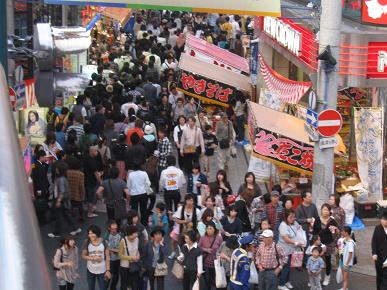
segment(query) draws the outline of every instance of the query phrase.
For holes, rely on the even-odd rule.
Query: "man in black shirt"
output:
[[[92,133],[99,135],[103,132],[106,119],[105,115],[104,117],[105,109],[102,105],[97,105],[96,108],[96,112],[90,119],[90,123],[92,127]]]
[[[381,219],[380,225],[376,226],[372,238],[372,258],[375,262],[377,285],[377,290],[387,289],[387,212],[384,213]]]

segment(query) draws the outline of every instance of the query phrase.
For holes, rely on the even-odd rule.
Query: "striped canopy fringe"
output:
[[[267,89],[277,94],[282,101],[291,104],[297,104],[302,97],[309,89],[312,85],[312,82],[301,82],[290,80],[284,77],[275,71],[274,71],[264,60],[260,53],[259,56],[260,70],[265,83]]]

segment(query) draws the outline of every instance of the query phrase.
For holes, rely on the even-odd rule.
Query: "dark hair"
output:
[[[227,183],[227,174],[225,170],[219,170],[216,174],[216,181],[218,184],[218,175],[222,175],[223,177],[223,181],[226,185]]]
[[[318,251],[319,254],[323,253],[322,252],[322,247],[318,246],[317,246],[313,248],[311,252],[313,253],[314,251]]]
[[[168,155],[166,158],[167,167],[168,166],[175,166],[176,164],[176,157],[172,155]]]
[[[167,129],[163,127],[159,128],[158,132],[164,134],[166,137],[167,135]]]
[[[196,118],[192,116],[190,117],[188,117],[187,120],[190,120],[194,122],[195,124],[196,122]]]
[[[111,219],[112,220],[109,220],[107,224],[107,228],[110,229],[112,225],[117,224],[118,225],[116,221]]]
[[[55,167],[56,171],[56,177],[62,177],[67,175],[68,165],[62,161],[63,162],[57,162]]]
[[[381,219],[387,220],[387,211],[384,211],[381,217]]]
[[[333,197],[335,201],[335,203],[334,201],[336,207],[339,207],[340,201],[340,196],[337,194],[332,194],[328,197]]]
[[[158,202],[158,204],[157,202],[155,206],[157,210],[158,208],[160,211],[164,211],[166,207],[164,203],[162,202]]]
[[[129,225],[132,225],[133,223],[133,219],[134,217],[138,217],[138,215],[137,211],[133,210],[129,210],[127,216],[128,217],[127,220]]]
[[[91,232],[94,233],[97,237],[101,237],[101,230],[99,226],[95,225],[90,225],[87,230],[87,233]]]
[[[229,216],[231,211],[237,211],[237,209],[235,205],[230,205],[226,208],[225,212],[227,216]]]
[[[261,225],[262,223],[262,222],[266,221],[269,225],[271,225],[270,220],[267,218],[262,218],[261,221]]]
[[[313,245],[315,241],[316,242],[319,238],[320,240],[320,236],[316,234],[317,235],[313,235],[310,241],[310,244]]]
[[[206,131],[211,129],[212,128],[211,125],[207,124],[206,124],[204,128],[205,130]]]
[[[195,231],[191,230],[190,230],[185,234],[193,243],[197,241],[197,235]]]
[[[342,230],[344,232],[348,233],[350,236],[352,234],[352,230],[351,227],[347,226],[344,226]]]
[[[320,209],[323,210],[321,209],[326,208],[331,212],[332,212],[332,208],[331,207],[328,203],[324,203],[324,205],[323,203]]]
[[[73,240],[75,241],[75,237],[72,235],[66,235],[62,240],[61,238],[60,244],[61,246],[65,245],[69,247],[70,247],[69,243],[72,239]]]
[[[202,216],[202,221],[203,223],[207,224],[207,217],[214,217],[214,213],[211,209],[207,208],[206,208],[203,213]]]
[[[37,111],[36,110],[32,110],[28,112],[28,121],[27,126],[30,126],[31,123],[30,118],[31,117],[29,117],[31,113],[35,115],[36,122],[39,121],[39,115]]]
[[[288,223],[288,217],[293,214],[294,216],[295,214],[295,213],[294,209],[287,209],[286,211],[285,209],[284,220],[287,225]]]
[[[200,172],[201,171],[200,164],[198,163],[194,163],[192,167],[192,169],[196,169]]]
[[[143,120],[139,119],[138,118],[135,122],[135,127],[143,129],[142,128],[144,123]]]
[[[218,233],[218,230],[214,222],[213,221],[209,221],[211,222],[206,223],[206,231],[208,227],[213,227],[215,231],[214,236],[216,237]],[[207,235],[207,232],[204,234]]]
[[[114,166],[110,168],[110,177],[111,179],[115,179],[119,177],[119,169],[115,166]]]
[[[136,226],[130,225],[126,227],[125,230],[125,235],[128,236],[133,235],[131,234],[137,233],[137,229]]]
[[[246,181],[247,177],[252,176],[253,178],[253,185],[255,185],[255,176],[253,172],[248,172],[245,174],[244,181],[245,185],[247,185],[247,179]]]
[[[57,132],[61,132],[63,128],[64,124],[62,123],[57,123],[55,126],[55,131]]]
[[[282,188],[280,184],[275,184],[274,186],[273,184],[272,191],[278,191],[281,196],[282,194]]]
[[[130,137],[130,140],[133,145],[135,145],[139,144],[139,143],[141,140],[139,135],[135,132],[133,132]]]
[[[192,194],[186,194],[184,199],[184,203],[182,207],[181,212],[180,219],[182,220],[186,219],[184,217],[185,208],[187,200],[191,200],[190,199],[194,201],[193,211],[192,216],[192,222],[194,226],[195,229],[197,225],[197,219],[195,203],[194,195]],[[182,232],[182,225],[180,225],[180,232]]]
[[[36,160],[38,160],[42,157],[46,156],[46,152],[43,150],[38,150],[40,151],[36,152],[35,156]]]
[[[311,192],[307,190],[306,190],[302,192],[301,195],[302,200],[304,200],[306,197],[308,192],[309,193],[311,194]]]

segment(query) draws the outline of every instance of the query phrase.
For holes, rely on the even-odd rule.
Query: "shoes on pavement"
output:
[[[176,253],[174,250],[168,257],[168,259],[172,260],[176,257]]]
[[[76,230],[69,233],[74,236],[82,232],[82,230],[83,229],[79,228]]]
[[[289,288],[284,285],[285,286],[278,286],[278,290],[289,290]]]
[[[311,285],[309,281],[307,285],[309,287],[311,287]]]
[[[53,234],[55,233],[50,233],[49,232],[48,237],[53,238],[58,238],[61,236],[57,235]]]
[[[284,285],[289,289],[293,289],[294,288],[292,284],[289,282],[288,282]]]
[[[326,275],[323,281],[322,286],[328,286],[330,282],[330,275]]]

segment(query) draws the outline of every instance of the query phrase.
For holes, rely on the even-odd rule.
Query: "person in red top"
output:
[[[144,124],[142,120],[141,119],[137,119],[135,122],[135,127],[133,128],[128,129],[126,136],[128,145],[132,145],[131,138],[131,137],[133,133],[137,133],[141,140],[144,136],[144,133],[142,129]]]

